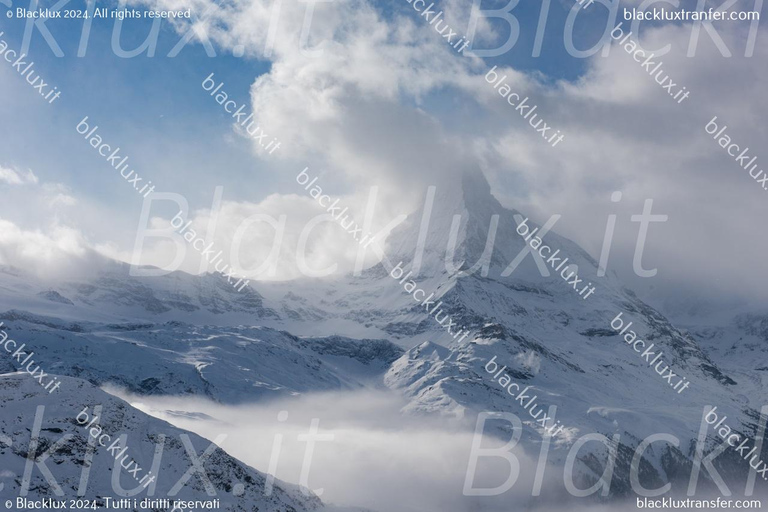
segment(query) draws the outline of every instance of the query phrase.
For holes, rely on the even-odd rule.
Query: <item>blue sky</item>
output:
[[[225,79],[229,91],[247,101],[249,87],[255,76],[268,69],[269,64],[222,54],[210,59],[200,44],[190,43],[174,59],[165,56],[182,37],[167,25],[160,31],[156,57],[119,58],[111,49],[113,21],[94,21],[85,57],[76,57],[82,26],[78,20],[50,20],[48,26],[66,55],[60,58],[55,56],[38,32],[32,40],[29,52],[42,74],[65,93],[54,105],[38,104],[31,113],[21,104],[16,114],[49,146],[47,151],[31,153],[27,144],[29,131],[10,133],[3,139],[2,150],[5,164],[32,167],[42,178],[61,181],[83,194],[101,199],[105,204],[133,202],[134,198],[115,185],[113,174],[105,171],[104,164],[74,131],[74,125],[86,115],[98,124],[104,137],[122,146],[135,166],[155,178],[155,182],[182,187],[192,197],[219,184],[222,175],[218,170],[225,168],[227,178],[239,180],[246,186],[259,162],[252,158],[247,148],[217,143],[229,129],[229,123],[215,103],[200,90],[200,83],[209,71]],[[122,48],[135,48],[144,41],[150,24],[139,21],[126,21],[121,39]],[[10,45],[17,48],[21,46],[24,22],[4,22]],[[194,177],[195,187],[185,180],[181,176]],[[34,91],[22,91],[31,97]]]

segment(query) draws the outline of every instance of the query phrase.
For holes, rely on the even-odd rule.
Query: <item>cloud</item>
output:
[[[270,70],[256,78],[251,88],[251,103],[260,125],[283,141],[283,148],[269,157],[303,162],[307,165],[324,165],[357,184],[361,183],[395,187],[418,180],[431,180],[456,170],[454,151],[446,151],[446,133],[432,116],[418,106],[426,96],[439,90],[455,88],[471,78],[471,68],[483,65],[476,57],[461,58],[423,19],[414,19],[410,6],[405,2],[387,18],[372,3],[361,0],[342,2],[265,2],[235,1],[223,8],[205,0],[195,0],[189,3],[199,12],[209,13],[205,25],[208,37],[227,49],[242,47],[248,56],[271,60]],[[161,2],[162,7],[178,6],[179,2]],[[179,25],[179,31],[187,31],[186,25]]]
[[[51,207],[54,208],[61,206],[73,206],[77,204],[77,200],[71,194],[71,190],[65,185],[58,183],[46,183],[42,186],[46,199]]]
[[[700,45],[694,57],[686,56],[692,26],[671,24],[644,30],[641,44],[650,51],[671,44],[671,52],[656,59],[678,88],[685,86],[692,94],[680,105],[615,42],[607,58],[591,58],[588,71],[576,82],[560,81],[555,89],[538,91],[539,107],[567,137],[556,149],[541,143],[527,123],[505,111],[502,98],[490,98],[485,104],[489,123],[504,129],[477,133],[477,145],[481,150],[485,170],[502,202],[546,221],[552,214],[562,214],[555,229],[582,244],[596,259],[600,255],[609,214],[617,215],[616,230],[608,264],[632,287],[649,290],[652,285],[660,295],[707,288],[707,295],[715,299],[736,294],[766,301],[766,290],[754,277],[768,243],[758,230],[765,213],[765,191],[706,134],[703,127],[715,115],[729,126],[729,132],[763,161],[758,142],[768,136],[763,119],[768,112],[768,103],[760,86],[768,77],[766,67],[754,65],[768,57],[766,41],[758,38],[753,57],[722,58],[715,44]],[[653,199],[653,213],[668,215],[668,222],[650,224],[642,260],[644,268],[658,268],[657,277],[641,279],[634,274],[633,260],[639,238],[639,223],[630,219],[642,212],[644,200]],[[733,53],[745,50],[745,25],[729,22],[715,25],[720,36]],[[510,116],[511,125],[496,121],[492,108]],[[613,191],[622,191],[622,201],[613,204],[610,199]]]
[[[10,185],[37,184],[38,180],[37,176],[29,169],[25,174],[10,168],[0,166],[0,182],[4,182]]]
[[[358,262],[366,267],[378,261],[372,249],[367,250],[322,207],[294,180],[296,194],[273,194],[258,203],[229,201],[223,201],[216,209],[206,208],[184,213],[184,222],[192,222],[185,233],[193,232],[215,246],[214,253],[223,252],[222,260],[228,262],[239,274],[262,280],[282,280],[305,276],[320,277],[353,270]],[[122,250],[110,244],[99,245],[99,251],[111,257],[136,264],[153,265],[170,271],[178,268],[170,266],[177,256],[184,259],[179,268],[190,273],[213,272],[216,267],[206,263],[200,252],[173,231],[170,217],[157,215],[150,218],[147,228],[157,230],[153,238],[148,237],[140,252]],[[376,241],[383,242],[388,232],[398,221],[382,224],[393,215],[389,206],[378,197],[378,190],[372,187],[365,196],[358,194],[334,194],[332,188],[325,188],[331,199],[325,203],[338,201],[337,216],[342,212],[346,227],[353,222],[364,229],[357,239],[367,234]],[[309,175],[316,179],[315,184],[325,187],[325,176],[310,169]],[[138,227],[142,238],[144,227]]]
[[[133,396],[109,387],[109,392],[125,399],[139,409],[209,439],[226,434],[222,447],[238,459],[263,472],[269,472],[271,460],[275,458],[277,479],[300,484],[303,467],[308,473],[307,482],[312,490],[322,489],[321,499],[328,504],[351,507],[363,507],[382,512],[414,512],[427,511],[466,512],[481,508],[490,512],[507,511],[512,500],[530,499],[535,459],[516,447],[509,448],[520,463],[520,474],[512,491],[496,497],[467,497],[462,494],[474,435],[473,426],[441,418],[403,416],[400,410],[405,404],[401,398],[390,392],[366,390],[350,392],[312,393],[300,397],[244,406],[226,406],[199,399]],[[491,488],[501,485],[510,473],[510,462],[500,457],[483,457],[477,466],[473,483],[475,488]],[[318,435],[334,437],[317,441],[306,465],[307,443],[305,439],[313,420],[317,421]],[[481,445],[485,449],[502,446],[505,442],[486,434]],[[279,453],[274,447],[279,435]]]
[[[747,24],[730,22],[715,24],[716,36],[702,29],[694,58],[686,55],[692,40],[693,24],[644,25],[641,44],[651,52],[671,45],[671,51],[659,59],[674,82],[691,90],[691,98],[679,105],[617,44],[606,58],[597,55],[588,60],[587,72],[575,82],[552,82],[538,73],[526,73],[501,65],[498,70],[521,95],[529,95],[549,124],[566,133],[566,140],[554,149],[544,142],[483,78],[489,66],[477,58],[456,56],[422,19],[412,16],[406,3],[387,15],[365,1],[317,3],[307,29],[307,4],[284,3],[277,18],[273,3],[237,1],[215,10],[206,24],[209,36],[225,48],[243,47],[246,55],[272,61],[271,70],[255,79],[251,89],[252,106],[264,125],[286,142],[278,157],[322,172],[326,182],[349,190],[344,199],[360,205],[369,186],[379,185],[379,198],[389,209],[376,214],[378,224],[415,209],[427,185],[445,186],[461,171],[481,166],[490,178],[496,195],[506,204],[546,221],[555,212],[563,215],[555,229],[579,243],[599,258],[608,215],[619,215],[608,266],[632,285],[647,288],[651,282],[666,292],[700,284],[703,276],[718,276],[720,293],[767,294],[753,277],[768,243],[754,234],[762,214],[762,192],[702,131],[708,116],[719,115],[753,148],[765,137],[766,99],[760,88],[768,71],[753,63],[766,57],[766,44],[758,37],[754,57],[721,58],[718,37],[730,48],[744,49]],[[640,213],[645,199],[654,199],[654,212],[669,215],[667,223],[651,225],[642,259],[644,268],[659,268],[658,279],[639,279],[632,268],[640,225],[630,219]],[[313,252],[320,262],[336,261],[348,269],[354,247],[343,236],[319,238]],[[449,124],[427,100],[436,93],[472,112],[470,128]],[[305,209],[289,195],[247,208],[276,215]],[[447,20],[466,19],[468,10],[455,2],[447,4]],[[230,232],[245,209],[229,205]],[[252,260],[263,258],[255,240],[267,235],[253,235]],[[212,6],[205,0],[193,0],[200,13]],[[624,193],[619,203],[609,201],[614,190]],[[747,241],[750,250],[733,252]],[[740,78],[735,95],[733,77]]]
[[[700,30],[695,57],[685,55],[692,41],[692,24],[643,25],[642,44],[652,51],[671,45],[672,50],[660,59],[671,78],[691,91],[691,97],[679,106],[616,44],[605,58],[597,55],[586,61],[588,70],[576,81],[554,81],[535,72],[525,73],[500,63],[498,70],[517,91],[532,98],[549,123],[566,134],[565,141],[553,149],[483,80],[489,66],[478,58],[458,56],[404,1],[386,9],[365,0],[342,2],[277,2],[236,0],[221,6],[207,0],[141,0],[161,8],[191,7],[205,19],[193,22],[220,48],[270,62],[269,70],[252,81],[251,105],[266,132],[283,140],[282,150],[271,155],[255,152],[274,167],[296,173],[306,165],[319,176],[325,190],[348,203],[355,216],[364,215],[370,187],[378,187],[377,205],[370,228],[376,230],[417,207],[427,185],[446,186],[461,170],[483,167],[499,200],[542,221],[561,213],[556,230],[580,243],[596,258],[600,254],[608,215],[618,215],[609,265],[631,285],[672,291],[717,277],[718,293],[746,293],[760,298],[767,294],[753,277],[768,244],[759,234],[764,192],[702,132],[708,116],[719,115],[745,144],[757,149],[765,134],[766,99],[760,87],[768,72],[754,63],[766,58],[766,38],[757,38],[753,58],[738,56],[749,43],[749,23],[727,22],[713,25],[735,56],[724,60],[709,29]],[[299,190],[288,188],[259,202],[224,202],[213,239],[231,254],[238,230],[250,216],[262,214],[277,220],[286,215],[285,241],[274,274],[270,267],[266,278],[297,277],[296,247],[306,224],[323,211]],[[309,264],[318,269],[338,264],[339,272],[352,267],[359,253],[354,241],[335,225],[318,224],[307,241]],[[275,230],[265,222],[252,222],[242,233],[238,256],[244,268],[257,268],[270,258]],[[651,224],[643,257],[644,268],[659,268],[658,278],[638,279],[631,268],[640,226],[630,218],[640,213],[646,198],[654,199],[654,212],[669,215],[668,223]],[[169,262],[177,245],[162,240],[146,249],[146,263]],[[446,2],[446,20],[463,30],[470,15],[466,2]],[[101,239],[98,246],[123,259],[131,259],[130,249]],[[197,229],[204,233],[213,213],[201,209],[190,216]],[[482,17],[478,26],[479,41],[501,38]],[[184,269],[198,272],[191,248]],[[614,190],[624,193],[617,204],[609,200]],[[177,20],[177,31],[185,34],[190,26]],[[63,192],[54,204],[72,204]],[[167,225],[168,218],[157,215],[156,225]]]
[[[54,279],[93,269],[95,255],[92,245],[74,221],[69,218],[68,211],[79,203],[68,186],[59,183],[41,182],[31,170],[23,173],[13,169],[0,167],[0,180],[10,185],[19,187],[4,199],[4,212],[0,219],[0,264],[22,268],[36,275]]]
[[[21,267],[31,272],[56,278],[66,268],[82,268],[83,260],[88,254],[88,243],[80,232],[67,226],[55,225],[46,230],[24,230],[12,222],[0,218],[0,264]]]
[[[282,140],[279,152],[267,155],[254,143],[254,152],[294,175],[308,165],[313,176],[319,175],[322,187],[351,211],[361,225],[368,210],[373,212],[365,232],[377,233],[399,216],[414,211],[428,184],[450,182],[468,167],[477,166],[466,144],[421,106],[437,91],[452,90],[473,79],[471,70],[483,64],[477,57],[462,58],[405,3],[387,16],[368,1],[302,3],[236,1],[221,7],[205,0],[195,0],[182,4],[206,15],[204,26],[208,37],[227,50],[242,48],[246,56],[271,60],[270,70],[254,79],[251,89],[251,106],[265,132]],[[290,190],[280,195],[272,195],[258,204],[243,202],[222,204],[215,235],[216,243],[247,268],[258,268],[268,257],[275,232],[267,223],[252,223],[240,241],[235,241],[237,230],[251,215],[266,214],[276,220],[287,215],[286,233],[275,276],[282,279],[301,275],[299,241],[324,210],[294,183],[298,197]],[[307,264],[314,269],[336,268],[341,272],[353,269],[361,255],[359,245],[338,226],[328,221],[313,227],[306,246]],[[150,248],[142,255],[144,263],[169,262],[176,244],[164,243],[164,249]],[[205,231],[211,212],[195,212],[194,225]],[[162,8],[180,8],[181,2],[158,2]],[[375,262],[374,249],[367,251],[366,262]],[[198,264],[190,262],[184,268],[198,272]],[[189,28],[181,22],[177,28],[184,34]],[[271,278],[272,270],[268,270],[258,278]],[[373,187],[376,192],[376,203],[369,199]]]
[[[260,158],[276,160],[296,174],[305,165],[335,197],[339,197],[358,219],[365,218],[372,186],[376,188],[377,200],[368,231],[377,232],[399,216],[415,210],[428,185],[454,182],[462,171],[478,166],[462,130],[446,130],[438,118],[423,107],[433,94],[472,89],[481,81],[473,69],[483,69],[483,63],[476,57],[461,58],[423,19],[417,17],[407,2],[385,17],[370,1],[317,3],[311,11],[304,2],[280,2],[279,18],[274,3],[236,1],[223,8],[202,0],[190,2],[197,12],[207,12],[206,30],[208,37],[227,49],[242,47],[248,56],[271,60],[270,70],[256,78],[251,88],[251,105],[265,131],[284,142],[280,151]],[[287,252],[281,256],[278,277],[298,277],[296,247],[302,231],[323,210],[304,196],[297,199],[290,191],[280,196],[271,196],[260,204],[223,204],[216,237],[225,247],[231,247],[236,229],[250,214],[267,213],[276,219],[285,214],[289,217],[286,241]],[[339,272],[353,268],[358,258],[359,247],[344,231],[330,223],[313,230],[309,252],[314,269],[338,264]],[[265,224],[252,226],[242,245],[243,260],[253,264],[266,259],[266,240],[272,240],[274,230]],[[170,257],[146,253],[146,261],[170,261]],[[204,227],[208,222],[203,213],[194,225]],[[179,8],[179,3],[160,2],[164,8]],[[279,30],[269,31],[274,19]],[[189,28],[182,24],[178,28],[183,33]],[[521,73],[514,73],[520,81],[525,79]]]

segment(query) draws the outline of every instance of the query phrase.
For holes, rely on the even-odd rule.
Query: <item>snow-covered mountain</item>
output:
[[[594,432],[619,437],[612,496],[630,493],[629,465],[635,448],[651,434],[668,433],[680,440],[677,446],[661,442],[645,451],[640,473],[641,484],[652,487],[689,478],[704,406],[717,406],[737,433],[754,438],[764,397],[762,373],[767,366],[764,318],[743,318],[728,330],[687,324],[681,328],[622,286],[615,276],[597,277],[597,262],[575,243],[551,231],[541,236],[542,243],[566,258],[583,281],[577,290],[545,261],[526,254],[527,242],[516,230],[527,215],[501,206],[479,171],[438,189],[433,201],[410,216],[388,239],[388,262],[366,270],[361,276],[283,283],[255,283],[239,294],[218,275],[191,276],[178,272],[162,277],[136,278],[120,264],[86,277],[51,283],[35,281],[21,271],[6,268],[0,276],[2,317],[13,336],[26,336],[48,356],[54,373],[83,377],[95,383],[117,383],[139,394],[168,393],[197,394],[230,403],[314,391],[385,385],[409,399],[404,413],[440,415],[471,423],[483,410],[513,413],[523,421],[522,449],[537,458],[545,429],[500,384],[494,366],[535,395],[541,410],[556,405],[557,430],[548,460],[560,469],[577,439]],[[454,323],[472,334],[457,341],[389,273],[398,262],[426,294],[433,293]],[[578,486],[585,488],[598,480],[606,463],[606,447],[592,441],[579,449],[575,473]],[[659,372],[610,325],[619,313],[636,337],[664,354]],[[728,449],[713,462],[729,484],[743,478],[750,466]],[[491,432],[508,440],[510,426],[496,424]],[[711,430],[706,450],[723,442]],[[736,334],[748,342],[727,348],[722,341],[733,342]],[[595,293],[586,298],[578,290],[594,285]],[[546,230],[528,218],[529,229]],[[678,378],[686,380],[685,388],[673,387]],[[662,377],[665,372],[674,372],[675,381]],[[409,349],[405,354],[390,341]],[[710,476],[702,471],[702,483]]]
[[[754,436],[765,393],[755,384],[747,394],[740,385],[747,377],[731,371],[731,363],[721,366],[717,351],[703,349],[697,340],[640,299],[611,275],[597,279],[597,262],[575,243],[551,231],[542,236],[543,243],[577,266],[578,276],[597,287],[595,293],[586,299],[545,261],[523,254],[528,242],[515,231],[527,215],[503,207],[493,196],[481,173],[467,173],[459,185],[438,189],[432,206],[415,212],[388,240],[390,264],[372,268],[362,276],[335,283],[336,296],[321,298],[321,293],[310,289],[302,297],[314,296],[312,303],[330,317],[354,321],[385,332],[403,346],[414,347],[394,363],[384,379],[388,386],[410,398],[407,412],[474,418],[480,411],[504,411],[518,415],[524,423],[523,447],[536,458],[544,430],[485,368],[505,368],[510,377],[537,396],[540,407],[556,406],[562,430],[556,433],[550,460],[561,467],[570,448],[578,437],[594,432],[620,437],[612,494],[619,495],[630,492],[629,464],[637,444],[653,433],[669,433],[681,440],[678,447],[665,443],[645,452],[640,481],[649,488],[674,479],[688,479],[704,406],[715,405],[734,419],[733,428],[745,435]],[[416,286],[432,293],[455,322],[473,333],[459,344],[445,330],[388,272],[401,261],[406,272],[417,268]],[[576,479],[584,488],[598,480],[605,466],[605,447],[591,442],[579,451]],[[619,313],[638,338],[656,346],[650,357],[643,359],[610,324]],[[750,467],[729,450],[714,461],[729,482],[743,478]],[[707,450],[723,441],[710,430]],[[653,367],[648,361],[661,351],[664,363]],[[508,425],[497,430],[508,439]],[[542,226],[528,219],[529,230]],[[661,377],[673,371],[674,380]],[[295,300],[286,295],[285,304]]]

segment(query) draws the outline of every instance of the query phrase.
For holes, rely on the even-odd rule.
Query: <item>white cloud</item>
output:
[[[63,268],[69,265],[79,265],[88,252],[88,243],[80,232],[72,228],[55,224],[44,230],[24,230],[8,220],[0,219],[0,263],[22,267],[33,272],[46,273],[55,276]]]
[[[71,190],[65,185],[57,183],[45,183],[42,187],[45,194],[45,197],[52,209],[61,206],[73,206],[77,204],[77,200],[71,195]]]
[[[30,170],[22,172],[6,167],[0,166],[0,182],[4,182],[10,185],[37,184],[38,180],[37,176]]]
[[[281,150],[263,159],[280,159],[285,167],[295,166],[295,174],[306,165],[314,175],[320,174],[322,186],[342,201],[362,224],[371,186],[377,187],[378,199],[369,229],[376,233],[398,215],[413,211],[427,184],[446,181],[474,163],[461,141],[448,134],[432,115],[419,107],[428,94],[444,88],[455,88],[474,81],[471,69],[483,65],[477,58],[460,58],[425,21],[396,13],[391,21],[386,19],[367,1],[316,3],[310,29],[305,24],[308,2],[282,2],[272,51],[266,50],[275,2],[237,2],[210,10],[212,4],[203,0],[189,2],[197,12],[210,12],[206,26],[209,37],[229,50],[242,44],[247,55],[271,59],[270,71],[256,78],[251,88],[251,105],[265,131],[283,142]],[[215,239],[230,249],[234,233],[246,217],[258,213],[289,216],[277,277],[294,277],[300,274],[296,260],[298,242],[309,221],[324,211],[296,185],[303,197],[273,195],[258,204],[224,202]],[[339,227],[327,222],[313,230],[306,250],[311,267],[319,269],[338,264],[339,272],[352,269],[358,256],[358,245]],[[241,247],[243,266],[251,268],[266,259],[274,232],[264,224],[251,227]],[[166,249],[152,255],[153,248],[143,254],[146,262],[170,261],[171,244],[166,244]],[[194,225],[207,226],[206,212],[199,212]],[[309,44],[303,45],[301,33],[309,29]],[[179,2],[160,2],[166,8],[179,8]],[[323,52],[321,56],[311,55],[302,46]]]
[[[55,278],[92,268],[94,253],[88,239],[68,216],[70,208],[79,203],[68,186],[59,183],[43,182],[30,170],[26,172],[0,167],[0,181],[18,187],[6,195],[3,203],[4,209],[0,221],[0,264],[18,267],[38,275]]]
[[[309,472],[307,484],[313,489],[323,488],[321,499],[326,503],[341,507],[365,508],[382,512],[406,512],[429,511],[464,512],[481,509],[491,512],[508,511],[510,502],[530,499],[533,472],[520,470],[511,491],[495,497],[474,497],[462,495],[474,436],[474,426],[444,418],[414,417],[404,416],[401,411],[404,404],[401,398],[387,391],[360,391],[305,394],[294,399],[275,400],[266,405],[224,406],[197,399],[170,397],[136,397],[110,387],[108,391],[125,399],[141,410],[211,439],[225,432],[228,436],[221,447],[258,470],[268,472],[272,456],[277,460],[276,477],[292,483],[300,483],[302,472]],[[500,458],[478,457],[479,461],[470,475],[474,489],[491,489],[502,484],[510,473],[510,462]],[[334,437],[316,442],[308,463],[306,435],[313,420],[318,422],[318,434]],[[507,448],[517,459],[521,468],[534,468],[537,462],[521,448]],[[482,447],[489,450],[503,446],[507,439],[501,440],[486,434],[482,440]],[[187,420],[184,414],[168,414],[168,411],[183,411],[214,420]],[[278,434],[280,438],[279,454],[273,448]]]
[[[618,214],[616,231],[608,269],[618,269],[632,286],[656,286],[663,294],[675,291],[681,284],[697,287],[705,282],[710,295],[741,293],[767,299],[763,285],[753,278],[768,244],[759,227],[765,214],[766,192],[705,133],[704,126],[715,114],[729,126],[729,132],[763,162],[768,156],[761,153],[759,142],[768,136],[763,121],[768,109],[762,85],[768,77],[768,68],[756,65],[768,56],[766,41],[758,38],[754,57],[723,59],[714,45],[702,45],[693,58],[685,56],[692,27],[667,25],[644,32],[642,41],[646,48],[659,48],[671,43],[673,51],[658,60],[678,87],[686,86],[692,95],[679,104],[618,45],[613,47],[608,58],[592,58],[590,70],[576,84],[564,82],[544,97],[539,110],[547,112],[567,135],[565,141],[554,149],[542,143],[522,120],[512,117],[512,124],[498,134],[484,133],[478,135],[490,176],[504,202],[546,221],[553,213],[563,214],[556,229],[579,242],[596,257],[600,255],[608,214]],[[641,213],[644,199],[654,198],[654,213],[668,214],[669,221],[650,225],[643,261],[645,268],[659,268],[658,277],[644,280],[633,277],[632,261],[639,225],[629,217]],[[727,22],[716,26],[728,47],[744,49],[745,26]],[[609,202],[613,190],[624,192],[620,204]]]

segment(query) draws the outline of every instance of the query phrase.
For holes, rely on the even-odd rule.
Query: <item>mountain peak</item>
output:
[[[505,209],[492,194],[490,185],[479,169],[464,172],[458,180],[427,188],[423,204],[390,236],[390,246],[395,259],[414,266],[414,273],[430,276],[446,272],[454,273],[463,270],[497,267],[503,268],[523,249],[525,242],[513,232],[518,228],[515,218],[517,211]]]

